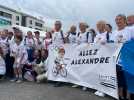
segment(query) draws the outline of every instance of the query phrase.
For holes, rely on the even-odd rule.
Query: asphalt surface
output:
[[[96,96],[92,93],[95,91],[93,90],[84,91],[79,88],[72,88],[71,86],[67,85],[60,87],[54,87],[52,83],[43,83],[39,84],[31,82],[24,82],[19,84],[14,82],[10,82],[6,80],[7,81],[3,80],[5,81],[0,81],[0,100],[115,100],[112,98],[107,96],[105,97],[100,97]]]

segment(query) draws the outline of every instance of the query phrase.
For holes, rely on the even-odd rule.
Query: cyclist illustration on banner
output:
[[[65,53],[65,49],[62,47],[61,46],[58,50],[58,55],[54,61],[54,64],[55,62],[52,72],[53,70],[53,75],[55,76],[59,75],[63,77],[67,77],[67,69],[66,68],[67,64],[65,62],[66,58],[64,57]]]

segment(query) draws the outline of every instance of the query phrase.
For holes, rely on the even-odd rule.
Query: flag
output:
[[[124,70],[124,75],[126,80],[126,84],[129,92],[132,93],[134,93],[134,40],[132,40],[127,42],[123,45],[123,46],[120,53],[119,63],[122,67],[123,72]]]

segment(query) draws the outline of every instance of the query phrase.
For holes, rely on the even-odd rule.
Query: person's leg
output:
[[[119,65],[117,65],[116,69],[117,67],[116,71],[117,69],[117,76],[118,86],[119,88],[118,89],[119,99],[122,100],[126,100],[127,92],[125,91],[127,91],[125,78],[124,75],[124,73],[121,66]]]
[[[39,75],[34,71],[31,71],[32,77],[33,75],[34,81],[38,80],[35,78]]]
[[[11,79],[14,78],[14,72],[13,68],[14,62],[14,57],[9,57],[9,66],[8,64],[9,68],[9,74],[10,72],[9,76]]]
[[[131,100],[131,92],[130,94],[128,90],[127,92],[127,100]]]
[[[5,57],[4,61],[5,59],[6,68],[6,72],[5,76],[9,78],[10,74],[9,76],[10,72],[9,74],[9,67],[10,69],[9,64],[9,58],[8,54],[7,53]]]
[[[130,95],[131,99],[129,100],[134,100],[134,94],[131,93]]]
[[[27,69],[27,65],[24,65],[22,69],[22,76],[23,80],[25,80],[24,76],[27,70],[25,69]]]
[[[22,74],[19,67],[18,69],[17,67],[17,70],[18,80],[15,82],[20,83],[22,82]]]
[[[14,78],[11,80],[10,81],[14,82],[18,80],[18,72],[16,66],[15,68],[15,64],[13,69],[14,71]]]
[[[0,79],[2,79],[4,76],[5,75],[0,75]]]
[[[121,87],[120,86],[118,90],[119,98],[121,100],[125,99],[124,98],[123,88]]]
[[[19,65],[17,69],[18,73],[18,79],[19,77],[18,82],[18,83],[22,81],[22,65],[20,65],[20,67]]]

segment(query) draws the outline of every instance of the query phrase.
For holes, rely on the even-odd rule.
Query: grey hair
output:
[[[124,18],[125,22],[127,19],[126,15],[122,14],[119,14],[115,17],[120,17]]]

